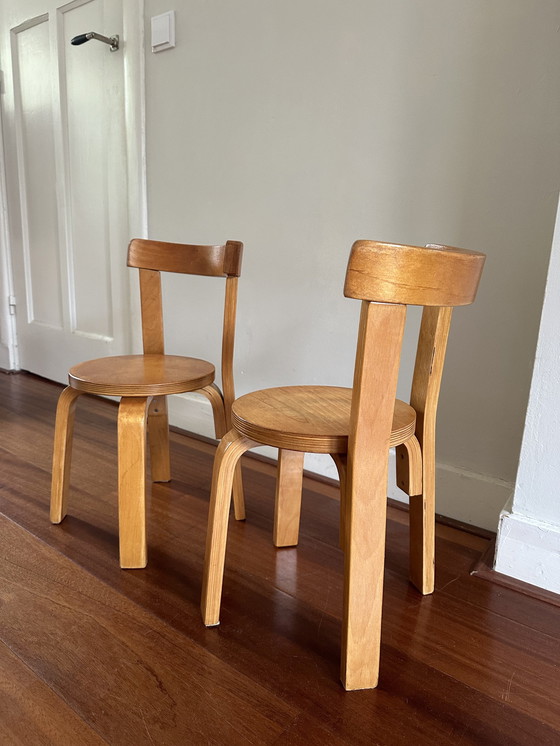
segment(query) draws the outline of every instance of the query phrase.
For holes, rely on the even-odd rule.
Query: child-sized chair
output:
[[[422,435],[426,449],[426,415],[430,448],[434,448],[430,429],[435,423],[435,408],[452,307],[469,304],[474,300],[485,258],[481,253],[434,245],[419,247],[358,240],[352,248],[347,269],[344,295],[362,300],[353,388],[300,386],[262,390],[240,397],[232,406],[232,428],[223,438],[216,453],[212,485],[202,601],[203,620],[208,627],[219,623],[230,497],[235,468],[243,452],[262,443],[289,452],[331,453],[340,473],[345,563],[341,677],[345,689],[374,688],[378,683],[385,536],[388,451],[391,444],[405,450],[406,462],[401,468],[401,477],[410,495],[423,495],[422,450],[415,432]],[[417,392],[410,405],[395,399],[401,346],[407,305],[426,306],[421,332],[421,354],[417,361]],[[426,522],[432,520],[422,497],[415,509],[413,539],[420,541],[427,535]],[[428,575],[428,568],[418,570]]]
[[[108,357],[87,361],[73,367],[69,372],[69,386],[61,393],[56,413],[50,516],[52,523],[60,523],[66,515],[66,504],[69,487],[73,426],[76,400],[83,393],[121,397],[118,416],[118,486],[120,565],[124,568],[143,568],[147,562],[145,510],[146,437],[150,440],[151,476],[154,482],[170,481],[169,440],[166,395],[196,391],[206,396],[212,404],[216,437],[221,437],[230,425],[231,404],[234,398],[233,355],[238,279],[240,274],[243,244],[234,240],[218,246],[188,245],[133,239],[128,248],[128,266],[139,269],[144,354]],[[161,280],[161,271],[226,278],[221,367],[223,394],[214,382],[215,368],[211,363],[200,359],[164,354],[164,343]],[[234,490],[235,513],[238,519],[245,518],[240,468],[237,468]]]

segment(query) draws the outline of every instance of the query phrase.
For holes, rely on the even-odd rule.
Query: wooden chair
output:
[[[483,254],[443,246],[415,247],[360,240],[354,244],[349,259],[344,292],[345,296],[362,300],[353,389],[309,386],[268,389],[241,396],[232,406],[232,427],[217,448],[212,484],[202,600],[203,622],[208,626],[218,625],[224,565],[231,485],[238,459],[248,449],[263,443],[281,449],[280,484],[298,487],[302,458],[291,457],[293,452],[331,453],[340,473],[345,561],[341,678],[346,690],[376,687],[378,680],[385,532],[388,450],[391,445],[399,447],[399,455],[406,454],[400,472],[410,494],[422,496],[414,503],[413,535],[424,545],[433,542],[427,496],[434,494],[430,476],[422,489],[422,464],[433,458],[433,433],[437,396],[452,306],[467,305],[474,300],[485,258]],[[425,305],[411,406],[395,399],[406,305]],[[289,524],[294,515],[292,500],[285,506],[279,501],[280,524]],[[429,576],[429,569],[420,565],[423,575]]]
[[[403,402],[396,399],[390,446],[396,446],[397,485],[409,496],[409,575],[411,583],[424,595],[433,593],[435,581],[435,433],[437,408],[451,317],[452,307],[426,306],[423,310],[410,398],[410,403],[416,415],[415,437],[410,437],[408,412]],[[303,472],[303,452],[284,450],[279,452],[273,535],[274,545],[278,547],[296,546],[298,542]],[[337,395],[339,404],[343,403],[345,421],[349,426],[351,389],[340,389]],[[344,543],[344,502],[341,498],[341,547]],[[411,456],[414,464],[420,464],[417,472],[409,467]],[[430,244],[425,248],[442,249],[440,245]]]
[[[69,485],[73,426],[76,400],[83,393],[121,397],[118,415],[118,488],[120,565],[124,568],[143,568],[147,564],[145,508],[146,434],[149,441],[152,480],[156,482],[170,481],[169,440],[166,395],[194,391],[206,396],[212,404],[216,436],[221,437],[229,427],[234,388],[232,368],[238,280],[240,273],[243,244],[232,240],[221,246],[186,245],[136,239],[129,244],[127,265],[139,269],[144,354],[109,357],[92,360],[74,366],[69,372],[69,385],[61,394],[56,412],[50,518],[53,523],[60,523],[65,517]],[[216,368],[210,363],[199,359],[165,355],[160,271],[226,278],[221,367],[223,394],[214,382]],[[245,518],[240,468],[236,470],[234,500],[236,519]]]

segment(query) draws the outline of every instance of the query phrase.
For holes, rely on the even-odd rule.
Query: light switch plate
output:
[[[168,11],[168,12],[155,16],[151,18],[151,38],[152,52],[154,53],[175,47],[175,11]]]

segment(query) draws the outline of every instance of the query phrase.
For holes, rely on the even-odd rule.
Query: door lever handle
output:
[[[81,45],[92,39],[95,39],[107,44],[110,45],[110,51],[113,52],[119,50],[119,36],[116,35],[109,37],[93,32],[89,32],[72,37],[70,44],[74,45]]]

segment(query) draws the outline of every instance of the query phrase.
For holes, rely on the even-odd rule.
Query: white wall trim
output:
[[[487,475],[456,467],[448,464],[436,462],[436,509],[437,513],[474,526],[486,529],[490,531],[495,531],[500,513],[504,505],[511,497],[514,487],[514,483]],[[390,489],[389,496],[393,497]]]
[[[10,314],[9,297],[14,295],[13,277],[9,238],[9,230],[4,148],[2,112],[0,107],[0,291],[1,295],[0,302],[0,367],[9,370],[19,369],[19,365],[15,321],[15,316]],[[4,85],[2,72],[0,74],[0,87]]]
[[[144,29],[144,0],[123,0],[123,17],[124,41],[126,45],[126,53],[124,59],[125,93],[125,117],[127,137],[127,155],[129,202],[129,227],[135,237],[147,237],[148,227],[146,148],[146,119]]]
[[[127,143],[128,217],[130,238],[139,238],[148,237],[147,166],[146,151],[145,48],[144,19],[144,0],[123,0],[123,32],[125,47],[124,65],[125,87],[125,120]],[[132,349],[140,351],[141,347],[140,316],[140,304],[135,275],[130,284],[130,316]]]
[[[494,531],[503,506],[513,492],[513,483],[508,482],[438,462],[436,466],[437,493],[436,498],[436,509],[438,513],[472,525]],[[214,438],[213,422],[211,406],[207,399],[201,395],[190,393],[169,396],[169,412],[171,424],[191,432]],[[334,479],[338,478],[335,464],[329,456],[316,454],[305,454],[305,468],[309,470]],[[395,485],[395,457],[394,450],[390,451],[388,497],[407,503],[409,498]],[[254,450],[271,458],[277,459],[277,449],[264,447]]]
[[[506,506],[500,517],[497,540],[497,549],[494,570],[556,593],[560,593],[560,521],[558,515],[558,481],[560,470],[557,455],[560,409],[560,379],[558,373],[558,360],[560,353],[560,210],[559,206],[554,234],[531,386],[514,495],[511,505]]]
[[[498,572],[555,593],[560,593],[560,527],[508,511],[503,509],[500,519],[497,548],[494,569]]]

